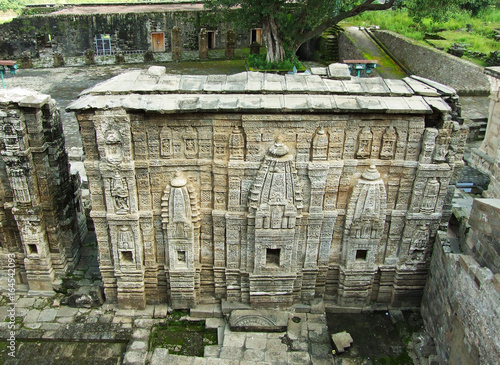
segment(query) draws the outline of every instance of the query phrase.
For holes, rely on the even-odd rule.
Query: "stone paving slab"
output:
[[[53,309],[45,309],[41,311],[38,317],[38,321],[41,322],[51,322],[55,320],[57,312],[57,310]]]

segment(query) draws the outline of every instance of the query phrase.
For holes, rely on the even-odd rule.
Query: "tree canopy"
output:
[[[223,15],[233,23],[247,29],[262,26],[262,35],[267,51],[267,62],[276,62],[284,59],[286,51],[295,54],[299,47],[308,40],[320,35],[327,29],[345,19],[369,11],[385,10],[391,8],[397,0],[387,0],[383,3],[373,0],[240,0],[204,0],[206,8]]]

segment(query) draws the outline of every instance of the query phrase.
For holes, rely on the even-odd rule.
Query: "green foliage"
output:
[[[426,40],[425,42],[441,49],[446,50],[455,43],[465,44],[467,50],[465,58],[479,64],[484,64],[484,59],[475,57],[473,52],[478,52],[486,55],[499,49],[498,42],[494,38],[494,29],[500,27],[500,10],[493,7],[489,7],[482,10],[474,17],[470,11],[458,10],[453,17],[443,21],[436,21],[431,18],[423,18],[416,22],[410,15],[410,11],[406,9],[380,12],[365,13],[357,17],[351,19],[351,23],[355,25],[362,26],[378,25],[381,29],[389,30],[400,34],[418,41],[423,42],[426,34],[437,34],[445,39],[443,40]],[[468,31],[466,24],[470,25]]]
[[[15,11],[20,9],[25,5],[26,1],[24,0],[0,0],[0,10],[3,11],[11,10]]]
[[[301,62],[300,62],[296,56],[291,54],[292,53],[287,53],[286,57],[283,61],[279,62],[267,62],[265,54],[254,55],[254,54],[249,55],[247,60],[249,66],[252,70],[273,71],[292,71],[294,66],[300,71],[305,69]]]

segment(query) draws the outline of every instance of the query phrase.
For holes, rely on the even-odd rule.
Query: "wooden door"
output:
[[[153,33],[151,34],[152,46],[152,51],[155,52],[165,52],[165,46],[164,33]]]

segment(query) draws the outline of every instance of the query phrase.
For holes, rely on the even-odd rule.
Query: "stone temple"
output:
[[[174,308],[191,308],[199,304],[224,300],[250,304],[253,308],[289,307],[318,298],[342,307],[365,307],[374,304],[396,307],[418,307],[426,281],[432,245],[439,227],[446,227],[451,213],[451,201],[462,161],[467,129],[452,119],[456,96],[443,86],[418,77],[401,80],[357,79],[325,69],[325,76],[249,73],[204,76],[168,75],[164,67],[153,66],[148,70],[125,73],[87,90],[67,108],[76,112],[83,140],[94,224],[98,242],[100,268],[107,300],[126,308],[143,308],[146,304],[167,303]]]

